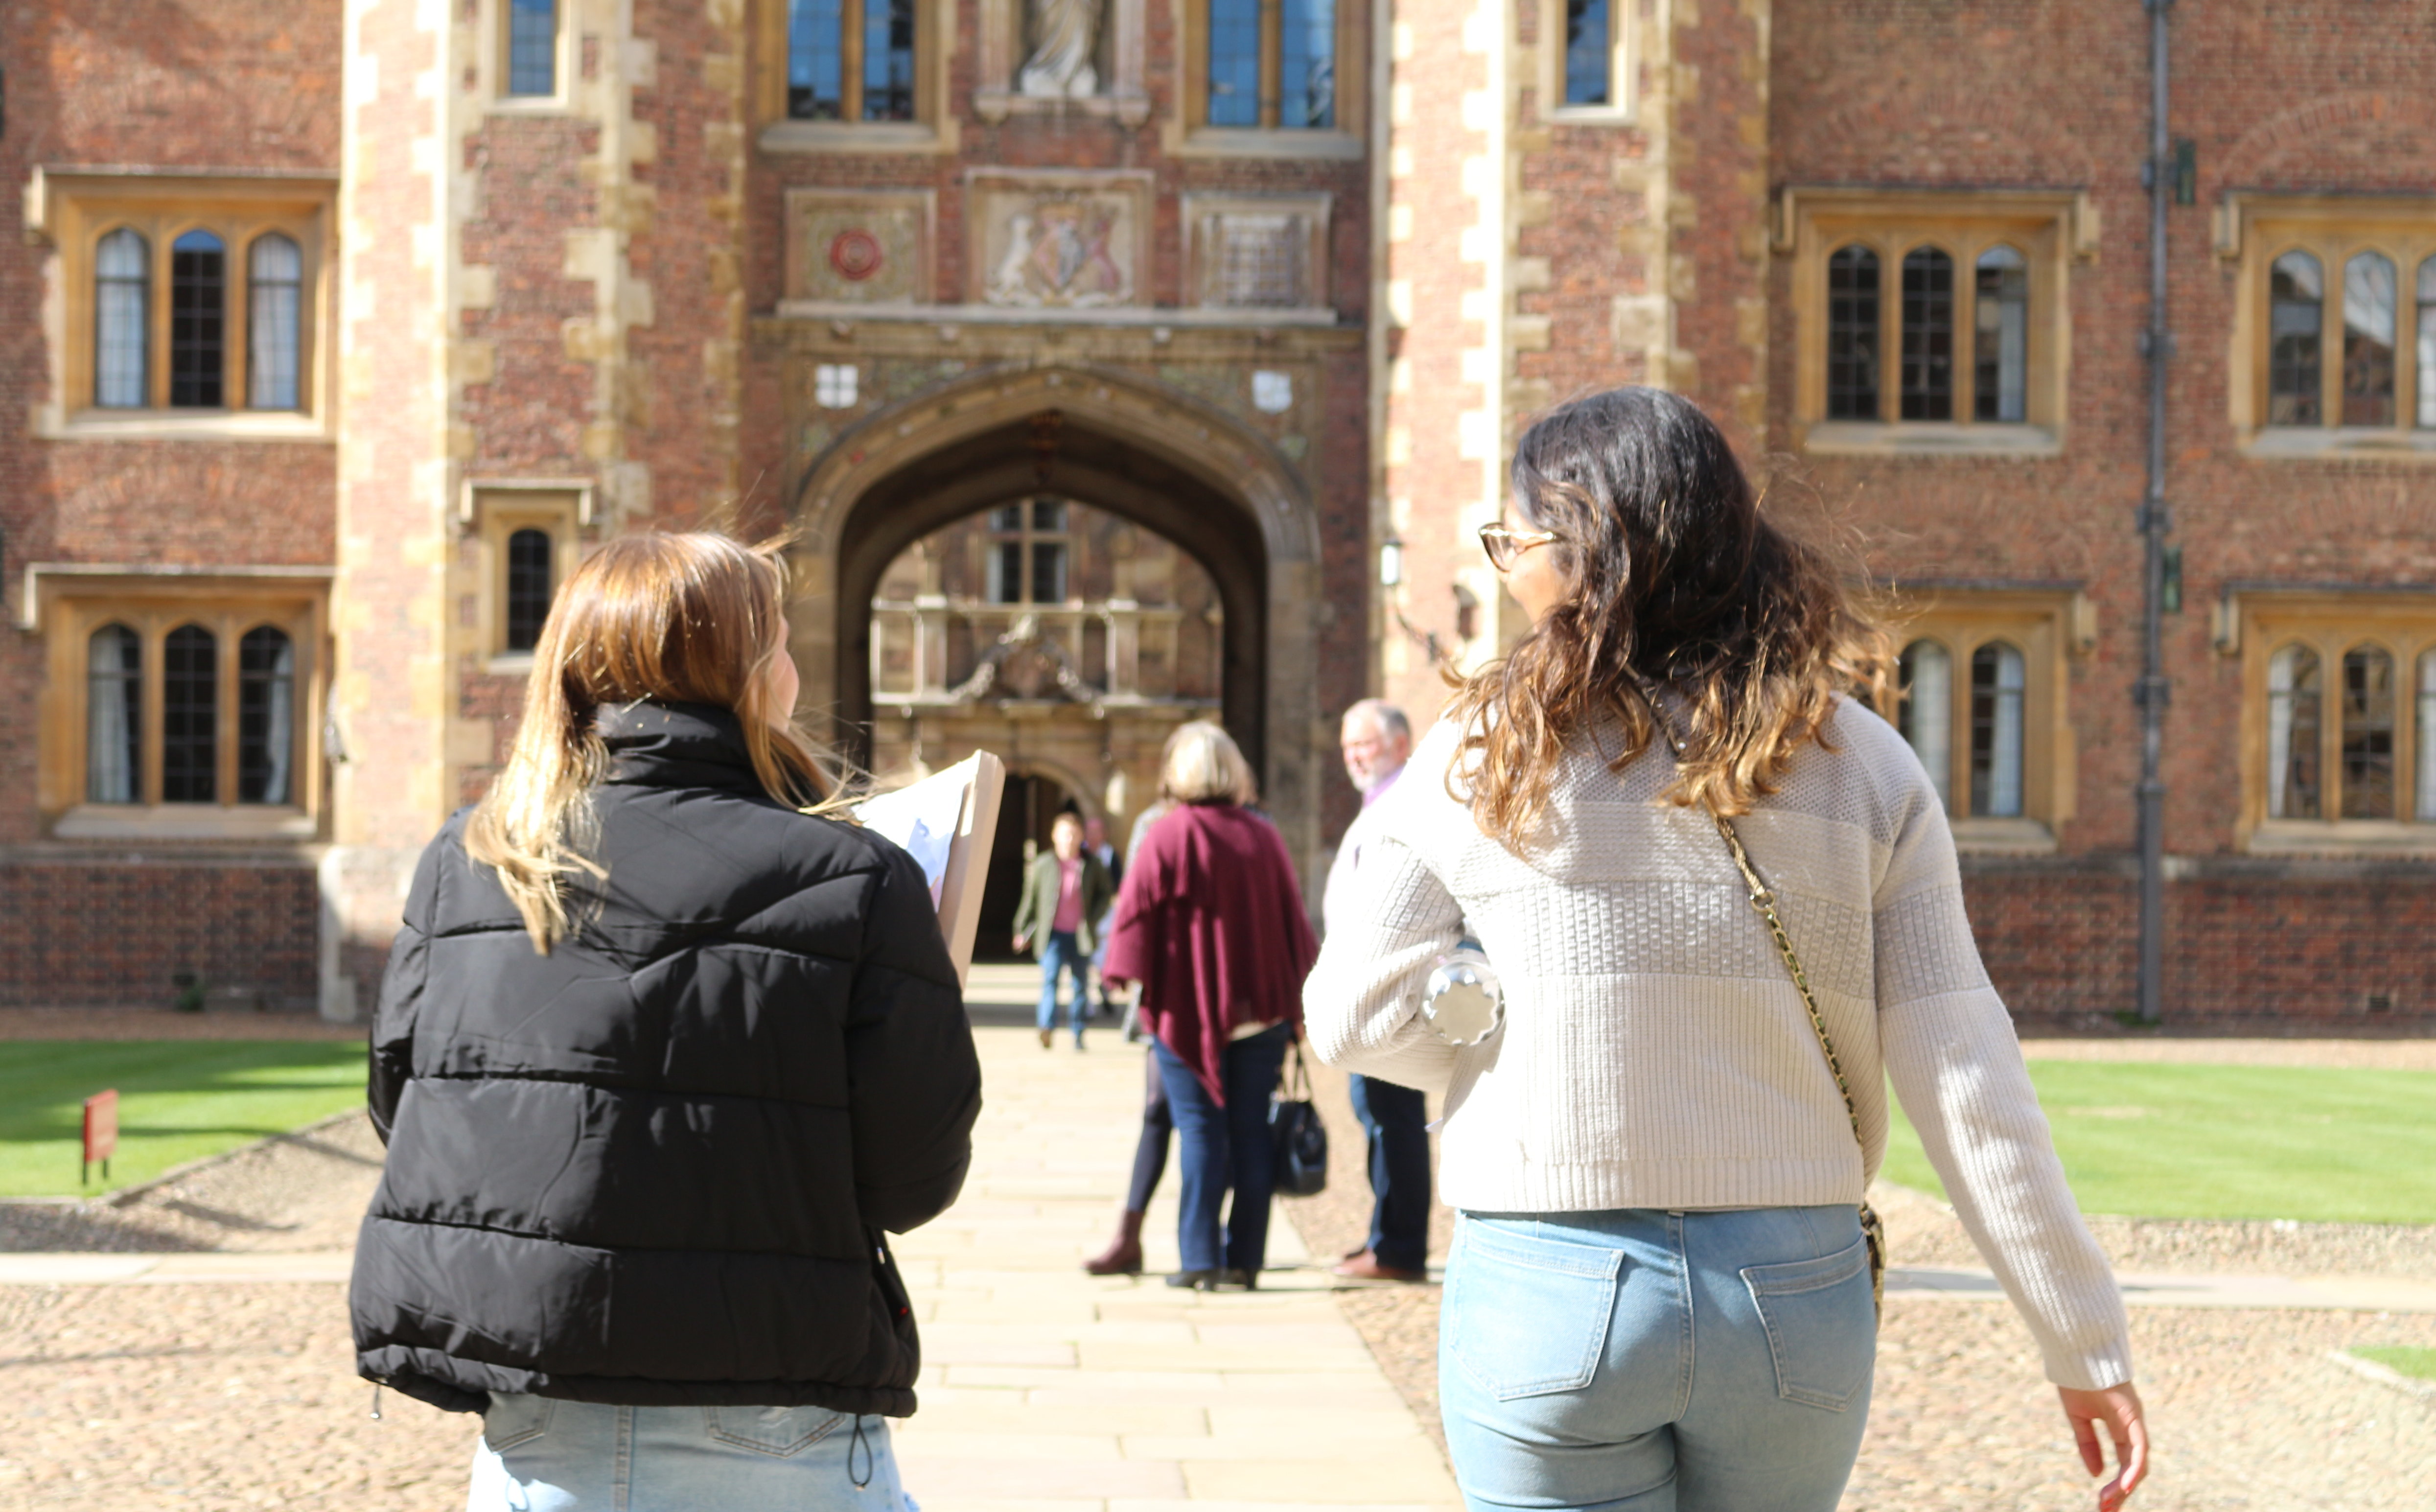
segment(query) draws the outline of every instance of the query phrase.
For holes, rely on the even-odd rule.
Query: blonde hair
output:
[[[750,547],[722,534],[640,532],[612,539],[588,557],[559,590],[539,637],[519,726],[507,760],[468,819],[463,837],[469,858],[495,870],[540,954],[575,930],[567,904],[568,881],[579,871],[598,880],[607,873],[589,854],[599,839],[591,789],[606,775],[609,757],[596,722],[602,706],[643,701],[705,704],[735,711],[754,772],[773,800],[809,811],[831,806],[840,788],[827,758],[785,712],[770,709],[772,666],[780,654],[785,582],[775,542]]]
[[[1241,805],[1254,804],[1259,796],[1257,782],[1238,745],[1222,726],[1211,721],[1198,721],[1179,726],[1168,739],[1162,755],[1159,797],[1174,803],[1227,802]]]

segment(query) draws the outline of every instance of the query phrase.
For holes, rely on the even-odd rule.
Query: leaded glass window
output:
[[[2316,819],[2322,816],[2323,785],[2322,772],[2323,688],[2320,659],[2314,651],[2298,644],[2287,644],[2273,652],[2269,663],[2267,807],[2269,817],[2282,819]]]
[[[1203,111],[1206,124],[1215,127],[1310,130],[1333,129],[1338,125],[1335,107],[1339,0],[1208,0]]]
[[[95,405],[105,408],[144,408],[148,402],[148,305],[150,248],[143,235],[123,227],[102,237],[96,247],[95,269],[96,304]]]
[[[2023,253],[2008,244],[1983,251],[1975,262],[1974,417],[1980,422],[2022,423],[2027,415],[2028,311],[2028,267]]]
[[[1879,419],[1880,262],[1874,250],[1857,245],[1838,249],[1828,260],[1829,293],[1827,412],[1830,419],[1872,420]]]
[[[1613,102],[1613,49],[1610,16],[1611,0],[1566,0],[1566,48],[1564,58],[1563,103],[1568,106],[1605,106]]]
[[[1280,93],[1278,126],[1290,129],[1324,130],[1334,126],[1336,0],[1280,0]]]
[[[142,643],[135,630],[115,622],[96,630],[89,639],[86,720],[87,801],[107,804],[133,804],[140,801],[142,783]]]
[[[513,531],[507,540],[504,602],[504,638],[507,651],[521,652],[536,649],[553,594],[553,543],[548,533],[539,529],[523,529]]]
[[[2274,426],[2315,426],[2323,422],[2322,349],[2324,289],[2320,260],[2306,252],[2293,251],[2277,257],[2271,269],[2271,291],[2268,424]]]
[[[513,96],[550,96],[557,92],[558,15],[556,0],[509,0],[507,49],[508,59],[506,94]]]
[[[1902,652],[1899,672],[1905,695],[1898,706],[1898,729],[1924,767],[1942,803],[1950,805],[1952,705],[1951,657],[1944,645],[1926,639],[1912,642]]]
[[[792,0],[790,11],[789,44],[789,115],[796,119],[836,120],[843,118],[844,69],[843,0]]]
[[[2363,646],[2346,652],[2341,661],[2342,684],[2340,712],[2340,813],[2345,819],[2391,819],[2394,817],[2395,702],[2393,657],[2380,647]]]
[[[163,801],[166,803],[213,803],[218,799],[218,652],[216,636],[200,626],[189,624],[171,631],[164,642],[163,753]]]
[[[1919,248],[1906,254],[1902,263],[1902,300],[1900,413],[1903,419],[1941,421],[1953,419],[1954,259],[1937,248]]]
[[[2377,252],[2361,252],[2345,263],[2342,299],[2343,318],[2342,425],[2390,426],[2395,420],[2396,285],[2393,262]]]
[[[271,234],[257,238],[251,249],[249,294],[249,406],[258,409],[294,409],[300,405],[302,260],[298,245],[285,235]]]
[[[1209,125],[1223,127],[1258,127],[1261,116],[1261,73],[1262,54],[1261,0],[1209,0],[1208,113]]]
[[[868,121],[909,121],[914,118],[914,0],[863,0],[862,65],[862,94],[860,118]]]
[[[274,627],[259,626],[247,632],[239,640],[238,732],[238,802],[249,804],[282,805],[292,803],[292,762],[294,742],[294,656],[290,636]]]
[[[171,246],[170,405],[181,408],[220,408],[225,402],[224,386],[227,362],[226,325],[226,252],[220,237],[207,231],[194,230],[178,236]]]
[[[1971,660],[1970,760],[1970,813],[1975,816],[2008,818],[2022,815],[2024,785],[2026,661],[2020,650],[2000,640],[1980,646]]]

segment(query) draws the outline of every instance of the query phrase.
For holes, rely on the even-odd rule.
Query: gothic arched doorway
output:
[[[1128,376],[1067,369],[1015,369],[981,374],[879,412],[837,440],[806,481],[796,568],[795,646],[809,704],[833,709],[841,743],[861,760],[879,758],[882,724],[912,721],[915,701],[891,695],[884,636],[875,656],[872,607],[893,563],[957,522],[1046,502],[1095,513],[1176,549],[1207,582],[1217,602],[1209,652],[1216,667],[1215,709],[1261,774],[1264,802],[1307,871],[1318,843],[1312,741],[1317,701],[1316,526],[1298,479],[1263,440],[1195,400]],[[965,754],[916,730],[907,733],[909,761],[935,767]],[[1076,771],[1073,787],[1105,804],[1106,772]],[[1140,690],[1092,685],[1094,702],[1107,706],[1141,697]],[[1018,768],[1028,758],[1013,730],[1015,749],[999,751]],[[1021,546],[1028,527],[999,532]],[[1148,791],[1121,805],[1129,819]]]

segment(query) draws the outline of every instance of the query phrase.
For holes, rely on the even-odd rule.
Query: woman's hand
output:
[[[2072,1427],[2084,1466],[2093,1477],[2102,1474],[2106,1464],[2097,1431],[2101,1422],[2114,1442],[2117,1470],[2116,1476],[2098,1489],[2099,1512],[2114,1512],[2122,1506],[2146,1475],[2149,1446],[2143,1407],[2134,1386],[2128,1382],[2100,1391],[2058,1387],[2064,1414]]]

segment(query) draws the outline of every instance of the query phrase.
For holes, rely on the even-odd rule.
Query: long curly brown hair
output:
[[[1883,711],[1891,706],[1896,662],[1890,637],[1854,606],[1835,556],[1770,522],[1721,431],[1690,401],[1664,391],[1627,387],[1572,401],[1537,421],[1518,443],[1510,473],[1512,507],[1531,528],[1557,537],[1547,546],[1571,592],[1502,658],[1460,682],[1450,710],[1462,734],[1448,790],[1468,802],[1482,830],[1516,851],[1526,847],[1546,808],[1550,776],[1569,747],[1610,716],[1622,728],[1622,751],[1609,766],[1619,773],[1662,736],[1660,719],[1667,716],[1683,751],[1667,799],[1731,816],[1749,812],[1807,740],[1831,749],[1828,727],[1838,693],[1857,694]],[[1670,715],[1652,709],[1651,695],[1662,687]]]

